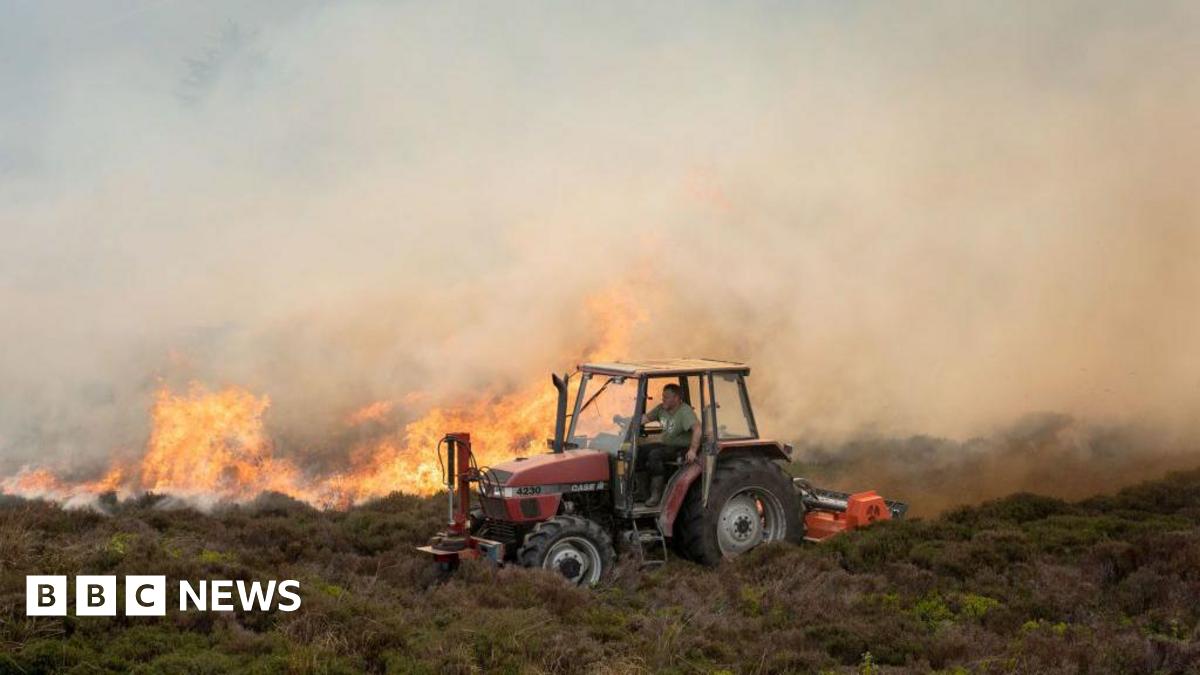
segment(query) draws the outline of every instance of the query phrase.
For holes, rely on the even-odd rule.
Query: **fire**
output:
[[[100,480],[71,483],[63,480],[45,468],[26,469],[0,483],[2,492],[67,501],[112,491],[123,494],[146,491],[186,498],[203,503],[221,500],[244,500],[270,490],[299,495],[300,473],[291,465],[272,456],[272,444],[263,424],[263,416],[270,403],[268,398],[255,396],[236,386],[213,392],[194,382],[186,393],[176,394],[164,387],[158,392],[151,410],[152,429],[143,457],[135,466],[113,465]]]
[[[270,404],[268,397],[256,397],[243,389],[230,387],[218,392],[210,392],[194,382],[186,395],[176,395],[165,389],[159,391],[152,412],[153,429],[140,467],[139,488],[154,492],[197,498],[246,499],[268,490],[289,493],[297,491],[299,473],[291,464],[274,459],[272,443],[263,425],[263,416]]]
[[[476,457],[481,466],[546,450],[545,440],[553,431],[556,393],[542,374],[514,391],[481,393],[474,401],[460,407],[431,407],[399,429],[386,428],[398,411],[427,406],[428,394],[412,391],[395,402],[383,399],[361,407],[342,418],[348,427],[361,428],[376,435],[349,448],[345,469],[332,474],[309,476],[288,458],[279,457],[265,421],[271,401],[234,385],[214,392],[195,382],[184,392],[174,392],[165,386],[157,392],[151,410],[151,431],[141,460],[127,465],[116,463],[96,481],[68,482],[46,468],[27,469],[0,481],[1,492],[69,501],[113,491],[126,495],[146,491],[170,495],[205,504],[220,501],[245,501],[265,491],[281,492],[322,507],[343,507],[396,491],[428,495],[443,488],[442,471],[435,450],[446,432],[470,431]],[[582,360],[610,360],[625,352],[633,327],[645,318],[629,290],[618,288],[588,299],[587,308],[601,330],[580,356]]]
[[[491,400],[480,400],[470,409],[434,408],[418,419],[406,425],[400,434],[355,449],[351,456],[361,460],[353,471],[333,477],[322,490],[325,500],[338,505],[350,503],[396,490],[419,494],[437,492],[443,485],[441,470],[433,451],[447,432],[466,431],[471,433],[474,452],[481,465],[505,460],[515,455],[544,451],[547,429],[553,429],[555,393],[546,383],[539,382],[519,391]]]
[[[115,490],[120,486],[124,478],[124,470],[118,467],[113,467],[99,480],[72,483],[61,480],[49,470],[42,468],[22,470],[15,475],[0,481],[0,493],[20,494],[33,497],[41,497],[69,503],[77,497],[89,497]]]
[[[556,394],[544,374],[518,390],[498,395],[482,395],[470,405],[455,408],[435,407],[407,425],[396,435],[355,448],[351,455],[352,469],[325,482],[318,491],[322,502],[337,505],[345,505],[397,490],[417,494],[432,494],[443,487],[441,469],[433,450],[447,432],[465,431],[471,434],[473,451],[481,467],[515,457],[546,451],[545,440],[553,431]],[[634,327],[647,317],[630,289],[619,287],[586,299],[586,310],[602,329],[595,341],[584,350],[581,361],[614,359],[626,352]],[[376,402],[355,413],[353,420],[380,405]],[[411,394],[405,397],[406,402],[419,402],[423,397]]]
[[[346,421],[349,426],[358,426],[369,423],[380,422],[384,420],[391,412],[394,406],[392,401],[384,400],[374,402],[355,411],[346,417]]]

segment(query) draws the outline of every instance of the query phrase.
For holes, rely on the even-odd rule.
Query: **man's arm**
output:
[[[659,404],[652,409],[643,414],[641,421],[643,424],[651,422],[656,420],[661,404]]]
[[[702,425],[697,421],[693,421],[691,438],[685,461],[691,462],[695,460],[697,456],[701,441],[702,433]]]

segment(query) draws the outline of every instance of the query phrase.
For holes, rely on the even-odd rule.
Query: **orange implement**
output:
[[[847,499],[845,511],[811,509],[806,512],[805,521],[807,530],[805,538],[810,541],[821,541],[831,536],[879,521],[892,519],[892,513],[885,500],[873,490],[851,494]]]

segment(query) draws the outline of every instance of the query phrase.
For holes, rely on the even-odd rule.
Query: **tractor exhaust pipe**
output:
[[[566,380],[556,374],[552,374],[552,381],[558,393],[556,414],[555,421],[555,433],[553,441],[553,453],[563,453],[565,442],[565,423],[567,399],[567,387]]]

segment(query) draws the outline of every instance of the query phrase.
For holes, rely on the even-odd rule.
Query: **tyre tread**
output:
[[[598,522],[583,517],[567,515],[559,515],[537,524],[526,536],[522,545],[517,554],[517,560],[523,567],[540,568],[549,549],[560,537],[569,534],[585,537],[592,541],[601,557],[601,580],[605,579],[612,571],[615,561],[615,550],[610,536]]]
[[[786,541],[797,543],[803,540],[803,518],[799,501],[792,488],[790,479],[777,462],[757,455],[736,455],[721,460],[717,465],[713,477],[709,508],[702,506],[702,485],[697,481],[686,496],[675,525],[675,536],[679,541],[679,548],[688,559],[707,565],[715,565],[723,558],[715,538],[715,527],[709,519],[715,519],[717,514],[712,507],[711,496],[726,489],[726,484],[734,486],[747,475],[764,471],[773,474],[770,481],[775,484],[787,521]]]

